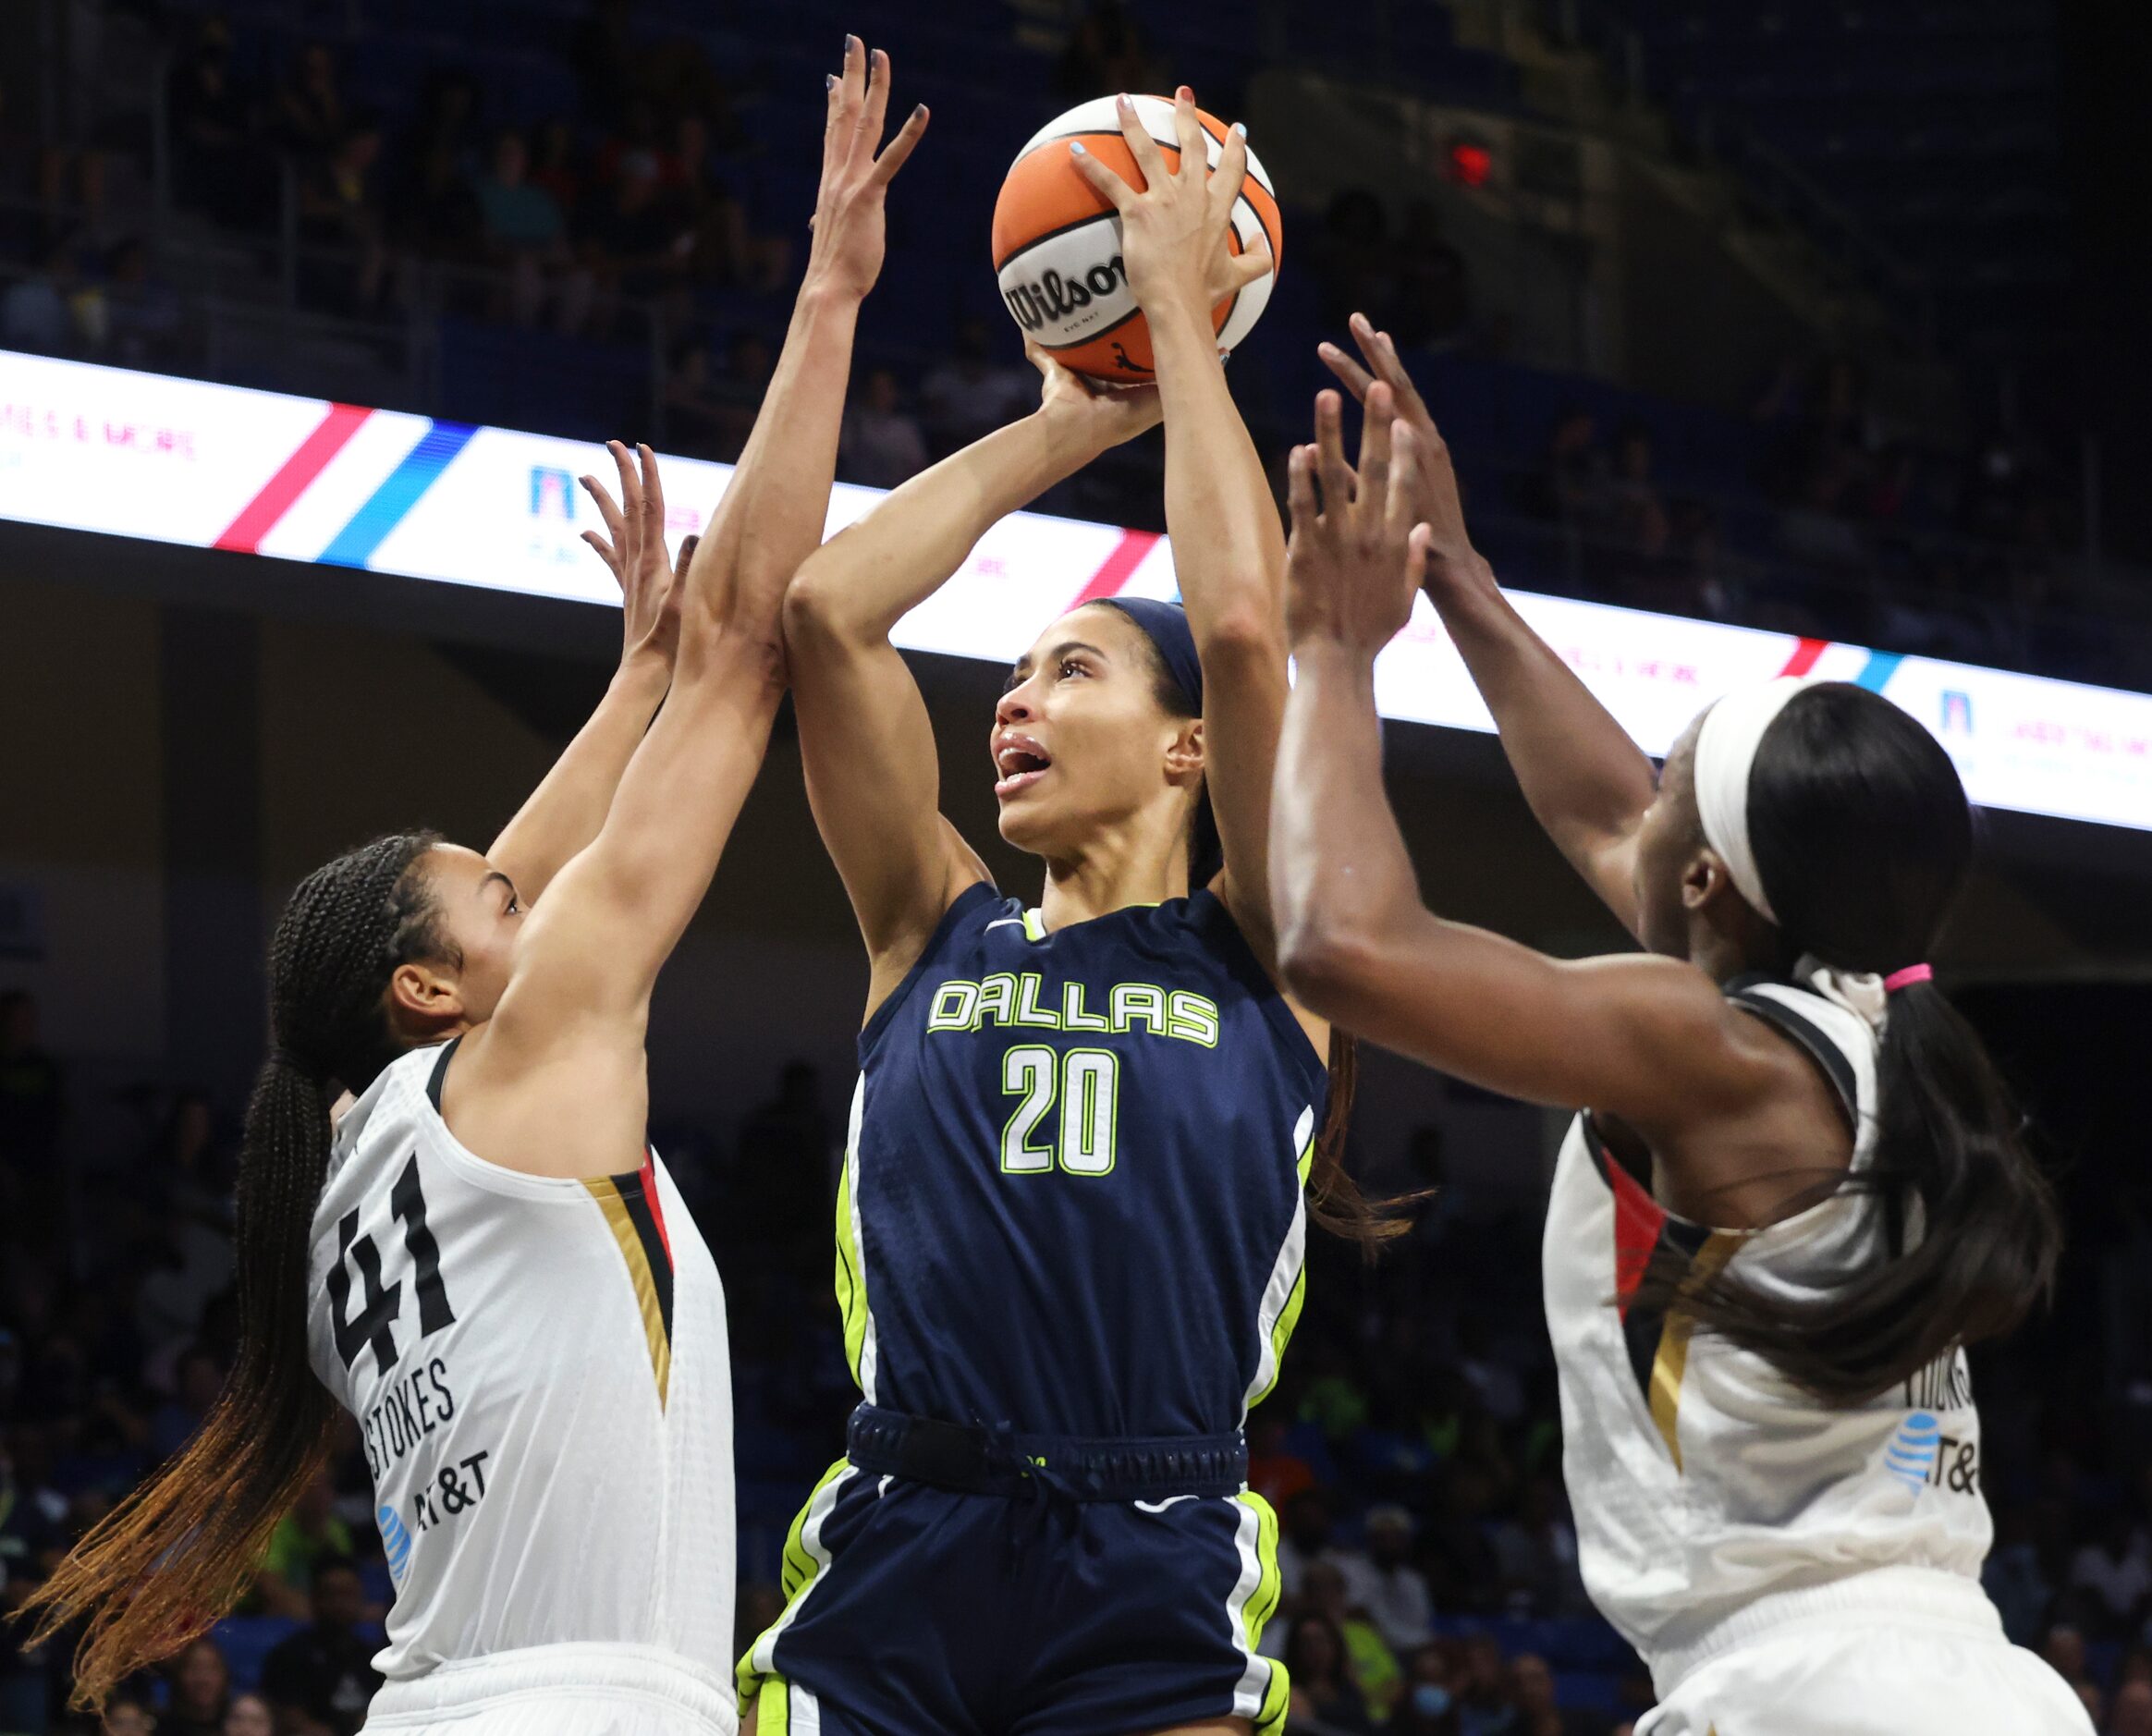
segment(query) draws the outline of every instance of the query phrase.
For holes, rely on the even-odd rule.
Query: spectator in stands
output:
[[[1519,1736],[1605,1736],[1611,1721],[1603,1716],[1578,1709],[1563,1710],[1558,1704],[1556,1680],[1545,1657],[1525,1652],[1511,1661],[1512,1698],[1519,1716],[1515,1727]]]
[[[841,446],[841,469],[846,480],[875,487],[893,488],[925,468],[928,461],[923,434],[916,419],[903,409],[896,374],[887,368],[872,369],[844,419]]]
[[[744,207],[712,169],[708,126],[701,115],[690,113],[675,123],[674,147],[661,164],[661,186],[681,232],[688,238],[689,272],[698,284],[717,288],[744,287],[769,294],[789,277],[791,248],[783,238],[752,234]]]
[[[1367,1705],[1351,1676],[1345,1640],[1329,1618],[1309,1611],[1292,1620],[1284,1655],[1291,1689],[1291,1721],[1307,1720],[1343,1736],[1372,1736],[1376,1727]]]
[[[354,1553],[350,1530],[335,1512],[336,1492],[329,1472],[324,1467],[307,1484],[291,1510],[276,1526],[256,1582],[257,1595],[265,1612],[304,1620],[313,1616],[311,1594],[315,1571],[323,1562],[349,1560]]]
[[[192,46],[175,58],[166,96],[173,143],[173,186],[176,201],[231,228],[261,228],[275,213],[276,165],[259,146],[252,99],[232,69],[229,29],[220,18],[211,17],[202,21]]]
[[[1424,1647],[1433,1639],[1432,1603],[1424,1576],[1410,1562],[1416,1530],[1410,1512],[1400,1505],[1385,1504],[1370,1509],[1365,1518],[1366,1553],[1363,1565],[1354,1574],[1354,1601],[1363,1608],[1387,1644],[1401,1656]]]
[[[705,395],[714,434],[712,456],[728,463],[738,458],[751,430],[775,364],[770,346],[757,333],[743,331],[736,334],[728,348],[725,368],[709,381]]]
[[[199,1428],[223,1385],[226,1371],[220,1359],[205,1346],[196,1343],[181,1352],[176,1365],[176,1394],[158,1407],[152,1418],[150,1440],[152,1452],[160,1461],[170,1456]]]
[[[1446,1648],[1437,1643],[1420,1646],[1408,1660],[1405,1690],[1388,1729],[1397,1736],[1461,1736],[1460,1714],[1452,1684],[1452,1671]]]
[[[476,263],[483,256],[482,215],[469,182],[476,148],[480,93],[473,77],[460,67],[436,70],[427,78],[414,119],[400,139],[387,199],[389,241],[402,252],[407,279],[401,294],[408,302],[417,292],[408,275],[421,261]]]
[[[388,258],[378,170],[383,142],[378,118],[363,114],[354,116],[332,152],[300,174],[299,192],[300,235],[306,248],[327,251],[327,260],[308,260],[300,279],[312,301],[353,315],[372,312],[379,304]]]
[[[1402,1690],[1402,1671],[1396,1656],[1350,1589],[1345,1562],[1350,1559],[1364,1570],[1366,1559],[1349,1552],[1335,1552],[1331,1557],[1308,1563],[1303,1575],[1301,1610],[1324,1616],[1345,1646],[1347,1672],[1375,1722],[1385,1720]]]
[[[1654,477],[1654,445],[1649,428],[1640,421],[1631,420],[1617,434],[1612,474],[1606,487],[1604,528],[1608,535],[1632,558],[1625,566],[1632,575],[1659,561],[1667,552],[1669,534],[1668,515]]]
[[[79,301],[83,292],[74,239],[64,236],[51,241],[39,257],[36,274],[10,284],[0,297],[0,345],[60,357],[75,356],[88,347],[79,318]]]
[[[1537,1614],[1552,1617],[1582,1616],[1591,1608],[1581,1577],[1577,1541],[1559,1477],[1545,1473],[1529,1481],[1514,1518],[1499,1522],[1494,1529],[1493,1542],[1504,1589]]]
[[[2046,1578],[2033,1534],[2032,1516],[2024,1508],[1999,1506],[1995,1517],[1996,1540],[1982,1571],[1982,1584],[2000,1613],[2005,1632],[2015,1644],[2033,1645],[2045,1624],[2053,1600],[2053,1589]]]
[[[1491,1635],[1483,1632],[1470,1635],[1465,1641],[1462,1659],[1455,1687],[1461,1736],[1509,1736],[1518,1729],[1520,1718],[1510,1692],[1510,1681],[1499,1646]]]
[[[329,44],[317,39],[301,45],[286,78],[280,81],[274,95],[275,135],[278,143],[305,161],[331,154],[338,148],[349,129],[349,119],[342,95],[335,54]]]
[[[235,1695],[226,1716],[222,1736],[279,1736],[269,1704],[261,1694],[251,1693]]]
[[[995,362],[993,335],[987,322],[974,314],[960,318],[949,352],[928,372],[919,387],[930,452],[937,458],[972,443],[1035,408],[1039,396],[1039,377],[1025,364]],[[1005,325],[1000,336],[1007,349],[1014,350],[1014,340]]]
[[[107,253],[104,263],[109,325],[108,356],[115,363],[141,368],[170,368],[178,362],[187,319],[178,296],[170,284],[153,272],[150,251],[142,238],[134,237],[120,240]]]
[[[680,279],[690,238],[676,214],[668,209],[662,197],[657,159],[651,151],[633,150],[619,155],[617,176],[586,226],[586,255],[603,287],[611,294],[640,298],[660,295]]]
[[[2152,1684],[2139,1681],[2118,1685],[2112,1697],[2105,1736],[2152,1736]]]
[[[2085,1640],[2083,1632],[2073,1624],[2059,1623],[2048,1630],[2045,1642],[2040,1649],[2047,1662],[2073,1687],[2085,1683],[2088,1680]]]
[[[593,283],[591,272],[577,262],[569,242],[567,217],[551,192],[529,177],[529,146],[520,131],[505,128],[495,138],[486,173],[473,179],[472,188],[492,263],[508,273],[509,286],[504,310],[512,323],[528,328],[538,324],[551,302],[556,328],[569,335],[581,331],[589,319]]]
[[[1321,1488],[1310,1488],[1294,1497],[1280,1511],[1280,1535],[1278,1551],[1283,1595],[1295,1599],[1302,1594],[1306,1568],[1327,1554],[1330,1547],[1332,1520],[1328,1498]]]
[[[364,1610],[364,1596],[359,1570],[348,1558],[334,1557],[316,1562],[312,1590],[312,1623],[280,1642],[264,1658],[261,1681],[263,1693],[274,1707],[281,1729],[304,1736],[355,1736],[382,1679],[371,1663],[378,1643],[359,1632]]]
[[[214,1641],[205,1636],[190,1642],[166,1668],[171,1688],[166,1706],[155,1724],[158,1736],[221,1736],[230,1696],[230,1672],[223,1653]]]
[[[153,1736],[158,1728],[158,1721],[143,1699],[128,1693],[122,1693],[107,1702],[99,1721],[98,1729],[101,1736]]]
[[[1063,51],[1054,75],[1055,94],[1070,104],[1123,92],[1142,92],[1166,88],[1164,75],[1150,53],[1139,26],[1124,0],[1094,0]]]
[[[1527,489],[1523,506],[1534,517],[1578,529],[1602,512],[1609,480],[1607,457],[1597,444],[1596,424],[1590,410],[1574,404],[1561,412],[1552,430],[1538,471]]]
[[[1422,197],[1408,202],[1394,260],[1399,281],[1391,336],[1400,348],[1451,342],[1463,334],[1472,317],[1469,269],[1463,256],[1444,236],[1439,210],[1431,200]]]
[[[2093,1639],[2115,1639],[2135,1634],[2152,1603],[2152,1552],[2148,1552],[2144,1530],[2115,1521],[2103,1525],[2096,1538],[2080,1548],[2072,1561],[2071,1579],[2074,1606]]]

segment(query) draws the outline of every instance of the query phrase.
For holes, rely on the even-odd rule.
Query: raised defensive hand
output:
[[[1346,388],[1364,406],[1378,385],[1389,390],[1396,418],[1414,432],[1416,456],[1415,512],[1430,528],[1426,571],[1427,583],[1438,587],[1461,582],[1491,582],[1491,573],[1470,542],[1451,456],[1424,397],[1403,368],[1388,333],[1377,332],[1364,314],[1355,313],[1349,324],[1365,365],[1347,355],[1340,347],[1326,341],[1317,347],[1320,357]]]
[[[599,479],[588,474],[579,480],[599,510],[606,533],[585,530],[581,536],[610,568],[623,593],[623,662],[642,653],[663,656],[668,666],[678,646],[682,588],[698,536],[684,537],[677,556],[668,562],[666,546],[666,508],[656,458],[646,444],[636,446],[638,466],[630,466],[626,445],[613,440],[606,445],[618,471],[621,496],[617,503]]]
[[[843,72],[829,76],[823,163],[806,275],[809,284],[824,283],[844,294],[863,298],[876,280],[883,262],[886,234],[884,202],[886,189],[926,129],[930,114],[923,104],[916,105],[886,150],[881,143],[888,106],[890,61],[884,50],[868,53],[859,36],[846,36]]]
[[[1341,397],[1328,390],[1316,397],[1316,443],[1298,447],[1290,454],[1289,496],[1291,525],[1287,564],[1288,635],[1296,649],[1318,641],[1338,644],[1371,659],[1405,627],[1425,563],[1431,532],[1413,514],[1414,478],[1419,464],[1418,437],[1409,423],[1395,417],[1390,387],[1378,381],[1368,389],[1357,472],[1345,459],[1341,430]]]
[[[1077,169],[1090,186],[1113,205],[1121,221],[1123,259],[1131,291],[1147,311],[1179,296],[1204,312],[1272,269],[1266,247],[1232,256],[1226,238],[1246,171],[1245,128],[1236,126],[1228,135],[1215,170],[1208,165],[1208,140],[1197,116],[1192,91],[1183,84],[1175,94],[1175,128],[1180,152],[1179,166],[1170,169],[1127,94],[1117,99],[1118,118],[1143,185],[1136,188],[1075,141],[1070,147]]]

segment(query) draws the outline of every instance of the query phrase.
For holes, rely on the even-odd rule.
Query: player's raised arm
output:
[[[913,676],[888,637],[899,618],[946,582],[987,529],[1105,451],[1155,424],[1155,391],[1094,392],[1043,354],[1033,352],[1045,380],[1040,409],[915,476],[807,559],[785,597],[784,626],[808,789],[819,828],[850,897],[872,961],[869,1013],[906,974],[955,897],[987,875],[982,862],[939,813],[938,760],[930,723]]]
[[[1439,919],[1426,910],[1382,781],[1380,726],[1374,702],[1373,661],[1406,622],[1434,535],[1413,518],[1418,441],[1409,422],[1398,422],[1392,453],[1387,385],[1372,389],[1357,476],[1344,460],[1337,395],[1322,394],[1316,444],[1292,454],[1288,616],[1296,671],[1277,770],[1270,860],[1283,975],[1296,996],[1343,1028],[1490,1089],[1551,1106],[1602,1108],[1655,1131],[1739,1102],[1771,1078],[1720,993],[1701,971],[1675,960],[1622,956],[1577,963],[1555,960],[1486,931]]]
[[[668,558],[665,539],[665,504],[654,454],[643,446],[632,459],[626,446],[615,440],[607,446],[617,469],[621,492],[619,501],[593,475],[580,479],[600,511],[607,532],[582,533],[622,587],[623,644],[620,662],[603,699],[549,773],[488,849],[487,860],[510,878],[525,905],[534,904],[561,867],[596,837],[626,767],[670,686],[678,643],[680,590],[697,537],[684,538],[677,560]]]
[[[1327,342],[1320,348],[1323,360],[1363,405],[1377,385],[1389,388],[1396,415],[1415,431],[1417,482],[1414,512],[1430,529],[1424,584],[1494,717],[1507,755],[1535,817],[1565,856],[1632,935],[1639,931],[1634,874],[1637,831],[1656,789],[1652,764],[1573,672],[1510,605],[1467,533],[1453,464],[1424,398],[1403,369],[1389,337],[1355,313],[1351,325],[1365,366]]]
[[[1087,153],[1075,159],[1088,184],[1113,203],[1119,216],[1129,284],[1147,319],[1166,427],[1166,513],[1180,588],[1204,670],[1204,772],[1225,853],[1219,893],[1261,958],[1275,954],[1266,868],[1272,772],[1288,684],[1281,593],[1285,544],[1263,464],[1227,385],[1211,314],[1218,300],[1271,269],[1263,251],[1229,256],[1227,238],[1248,162],[1243,129],[1229,132],[1213,171],[1192,92],[1183,85],[1176,94],[1174,124],[1181,150],[1173,169],[1126,97],[1118,105],[1121,128],[1145,186],[1139,190]]]
[[[523,928],[501,1005],[450,1075],[444,1109],[460,1138],[485,1155],[573,1174],[636,1149],[646,1103],[642,1033],[653,983],[701,899],[761,760],[784,680],[780,604],[791,572],[818,541],[826,515],[858,307],[880,270],[885,190],[925,127],[925,110],[915,110],[895,140],[878,153],[887,100],[888,57],[849,38],[845,75],[831,85],[813,249],[780,361],[741,461],[688,567],[681,600],[676,674],[665,707],[630,762],[597,837],[566,869]]]

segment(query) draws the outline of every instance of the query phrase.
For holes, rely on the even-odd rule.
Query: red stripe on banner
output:
[[[369,409],[333,403],[322,422],[214,543],[214,548],[253,554],[261,542],[373,412]]]
[[[1117,593],[1160,539],[1160,533],[1136,530],[1124,530],[1117,544],[1068,607],[1071,609]]]
[[[1811,672],[1830,642],[1824,640],[1804,637],[1799,641],[1793,653],[1779,673],[1781,677],[1802,677]]]

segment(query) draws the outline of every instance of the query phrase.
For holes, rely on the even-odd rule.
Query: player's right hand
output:
[[[888,105],[890,62],[886,51],[868,52],[857,35],[846,36],[843,72],[829,79],[821,179],[817,196],[805,287],[824,287],[840,295],[862,299],[874,284],[883,263],[886,233],[884,203],[887,187],[925,131],[930,115],[924,104],[916,105],[886,149],[880,147]]]
[[[1068,369],[1036,343],[1027,340],[1024,353],[1043,375],[1041,415],[1076,432],[1087,448],[1096,454],[1123,443],[1158,424],[1163,413],[1156,385],[1115,386],[1094,383]]]
[[[678,646],[683,584],[698,537],[684,537],[676,559],[668,560],[666,546],[666,508],[655,456],[648,446],[637,446],[637,465],[630,464],[628,446],[617,440],[606,443],[618,472],[621,495],[617,504],[601,481],[588,474],[579,480],[599,510],[606,533],[587,530],[581,536],[604,560],[621,588],[623,603],[623,664],[639,656],[661,657],[668,669]]]

